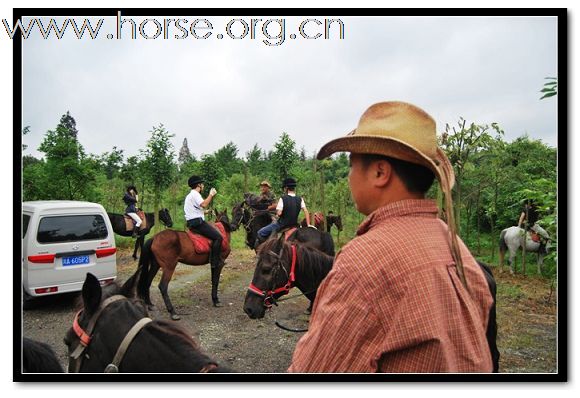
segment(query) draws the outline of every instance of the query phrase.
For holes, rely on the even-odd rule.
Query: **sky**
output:
[[[446,123],[455,123],[460,116],[481,123],[499,122],[509,140],[526,133],[556,147],[556,98],[538,101],[544,77],[556,75],[556,21],[529,18],[507,21],[503,19],[453,19],[441,22],[434,18],[401,21],[384,18],[374,22],[345,20],[345,40],[288,40],[279,47],[266,47],[257,40],[160,42],[80,40],[45,41],[29,39],[23,52],[22,122],[32,128],[25,140],[32,155],[47,130],[53,129],[67,109],[76,118],[80,141],[88,152],[99,154],[116,146],[133,155],[143,148],[151,127],[162,122],[175,135],[176,151],[186,136],[194,153],[208,153],[233,140],[243,153],[256,142],[268,149],[283,130],[288,132],[301,145],[313,151],[330,139],[343,135],[355,126],[362,112],[374,102],[393,99],[409,101],[424,108],[436,119],[440,132]],[[410,391],[444,397],[489,397],[490,391],[496,395],[523,394],[527,397],[578,396],[580,345],[573,342],[579,328],[580,306],[570,305],[567,318],[570,382],[563,384],[461,383],[335,384],[283,385],[283,389],[298,389],[306,397],[328,394],[346,396],[358,391],[404,394]],[[87,397],[101,397],[105,390],[119,390],[147,397],[182,390],[222,395],[224,391],[241,398],[254,397],[256,393],[279,394],[281,385],[249,383],[176,385],[60,384],[29,385],[12,382],[12,356],[6,355],[0,363],[0,389],[13,396],[28,397],[74,390]],[[7,226],[19,213],[10,211],[18,197],[14,156],[19,156],[10,129],[17,121],[13,112],[12,90],[20,83],[13,80],[13,45],[0,26],[0,118],[4,126],[0,151],[0,169],[10,182],[1,198]],[[579,82],[573,74],[577,67],[578,38],[577,1],[568,0],[527,0],[526,7],[568,7],[568,51],[569,94],[568,132],[561,131],[560,153],[569,153],[568,163],[560,163],[561,187],[567,187],[571,201],[578,197],[578,178],[567,179],[567,171],[580,171],[580,157],[573,156],[580,147],[574,134],[576,117],[573,111]],[[568,269],[567,297],[560,297],[570,303],[579,303],[579,290],[570,287],[580,284],[577,253],[567,249],[580,243],[573,227],[559,256]],[[518,0],[474,0],[468,4],[461,0],[406,0],[404,7],[521,7]],[[12,250],[18,233],[7,227],[0,229],[0,240],[6,254],[5,280],[13,280],[13,270],[18,264]],[[161,3],[144,0],[103,0],[98,4],[86,2],[89,7],[180,7],[184,4],[171,0]],[[10,0],[0,3],[0,18],[12,19],[12,7],[47,7],[43,0]],[[312,0],[293,0],[292,4],[267,0],[247,0],[244,7],[314,7]],[[2,351],[13,353],[13,324],[0,330]],[[333,7],[376,7],[374,0],[334,0]],[[12,303],[13,289],[20,289],[18,282],[0,290],[1,302]],[[580,213],[574,205],[564,215],[570,225],[580,225]],[[50,7],[80,7],[77,0],[53,0]],[[240,7],[239,1],[217,0],[210,7]]]
[[[43,39],[37,30],[23,43],[22,84],[22,126],[30,126],[30,133],[22,138],[28,149],[23,153],[41,157],[37,149],[47,131],[55,128],[63,114],[69,111],[77,123],[78,137],[86,152],[98,155],[111,150],[114,145],[128,156],[135,155],[144,148],[154,126],[164,125],[171,134],[176,154],[185,137],[194,156],[211,153],[230,142],[236,143],[241,157],[256,144],[269,151],[284,131],[311,155],[326,142],[351,131],[366,108],[374,103],[389,100],[400,100],[418,105],[434,117],[441,133],[447,124],[456,127],[460,117],[478,124],[500,123],[508,142],[524,134],[557,147],[557,97],[540,101],[540,91],[548,76],[557,76],[557,21],[555,17],[359,17],[316,15],[298,18],[284,18],[284,40],[266,38],[262,32],[264,21],[281,16],[175,16],[169,15],[130,16],[138,27],[146,18],[155,19],[163,28],[164,18],[187,18],[179,24],[187,28],[195,18],[206,18],[212,25],[212,35],[204,40],[194,38],[190,31],[184,40],[174,39],[185,34],[170,21],[167,37],[146,40],[138,32],[136,41],[130,39],[131,27],[125,22],[120,40],[106,38],[106,32],[116,33],[117,18],[106,18],[97,39],[77,39],[70,27],[62,39]],[[345,38],[339,39],[338,21],[330,25],[330,38],[303,39],[298,29],[303,20],[314,19],[323,22],[326,18],[341,19]],[[304,33],[311,37],[324,32],[324,26],[310,20],[304,27]],[[241,19],[248,25],[245,38],[235,40],[226,35],[226,25],[233,20],[230,32],[237,37],[244,35]],[[266,27],[271,38],[281,33],[280,22],[272,21]],[[156,22],[150,21],[143,25],[145,35],[152,38],[157,32]],[[210,31],[199,29],[207,23],[200,20],[195,31],[199,37]],[[263,20],[257,22],[253,40],[249,30],[252,18]]]

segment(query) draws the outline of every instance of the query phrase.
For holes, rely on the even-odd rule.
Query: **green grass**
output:
[[[498,284],[497,289],[497,296],[501,298],[519,299],[524,297],[524,292],[519,285],[507,284]]]

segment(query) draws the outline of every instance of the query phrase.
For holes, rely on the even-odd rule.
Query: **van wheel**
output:
[[[34,308],[35,300],[36,299],[25,292],[27,291],[23,291],[23,303],[22,301],[23,310],[29,310]]]

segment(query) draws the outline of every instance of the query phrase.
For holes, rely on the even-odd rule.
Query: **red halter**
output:
[[[288,294],[290,290],[294,285],[295,280],[296,254],[296,246],[291,244],[292,254],[292,258],[290,271],[289,275],[289,279],[285,285],[272,290],[265,291],[258,288],[251,282],[248,289],[251,292],[261,297],[264,297],[264,305],[269,308],[272,306],[272,300],[274,299],[274,295],[283,295]]]

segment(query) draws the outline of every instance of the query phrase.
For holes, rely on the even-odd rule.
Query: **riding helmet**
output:
[[[188,186],[193,189],[194,188],[199,184],[204,182],[204,181],[201,177],[196,175],[192,175],[188,180]]]
[[[287,188],[292,188],[296,187],[297,184],[295,179],[290,177],[288,177],[284,179],[282,184],[282,188],[289,187]]]

